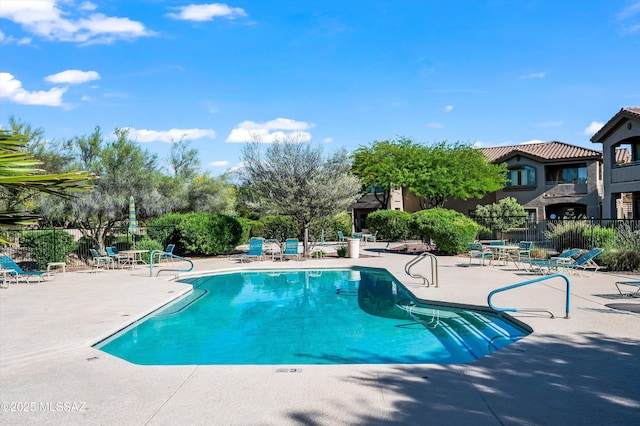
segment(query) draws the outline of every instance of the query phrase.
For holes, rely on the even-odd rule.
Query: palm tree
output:
[[[0,130],[0,199],[4,204],[0,213],[0,225],[12,225],[32,223],[38,219],[38,215],[20,208],[26,201],[38,194],[45,193],[66,198],[73,197],[73,193],[79,191],[89,191],[93,186],[93,180],[99,178],[93,174],[82,171],[53,174],[48,174],[39,167],[42,163],[34,158],[29,152],[23,151],[28,141],[28,137],[5,130]],[[0,242],[7,244],[7,242],[0,238]]]

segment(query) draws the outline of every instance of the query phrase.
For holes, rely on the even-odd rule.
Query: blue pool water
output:
[[[387,270],[368,268],[356,269],[241,272],[225,273],[181,280],[193,285],[193,292],[134,324],[95,346],[103,351],[137,364],[149,365],[314,364],[370,364],[461,363],[475,360],[529,334],[517,325],[494,313],[439,306],[421,305]]]

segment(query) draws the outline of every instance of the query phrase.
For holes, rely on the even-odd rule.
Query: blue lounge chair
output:
[[[52,274],[41,271],[25,271],[12,259],[8,256],[4,255],[0,255],[0,265],[3,269],[14,272],[9,272],[10,276],[15,279],[16,283],[20,280],[24,280],[28,283],[33,280],[42,282],[49,278],[55,279],[55,274]]]
[[[342,231],[337,231],[338,237],[338,242],[346,242],[347,240],[347,239]]]
[[[376,242],[377,240],[378,231],[376,230],[373,234],[369,235],[366,236],[365,241],[366,242]]]
[[[115,264],[113,258],[109,256],[105,256],[101,255],[98,251],[94,249],[90,249],[90,253],[92,257],[91,259],[92,263],[91,265],[97,271],[99,267],[103,266],[115,268]]]
[[[168,244],[166,248],[165,249],[163,254],[160,254],[160,260],[165,259],[169,259],[170,262],[173,262],[173,252],[175,248],[175,244]]]
[[[253,259],[262,260],[264,255],[263,250],[264,242],[263,238],[252,237],[249,243],[249,251],[241,256],[240,260],[242,262],[246,259]]]
[[[478,259],[480,264],[483,266],[485,265],[485,259],[489,259],[490,263],[493,258],[493,252],[487,249],[480,243],[470,243],[469,246],[468,257],[469,255],[469,264],[471,264],[473,259]]]
[[[600,248],[595,248],[584,253],[577,258],[575,260],[573,263],[559,264],[558,268],[566,269],[570,272],[576,272],[577,274],[582,276],[582,273],[588,270],[592,270],[591,275],[595,274],[600,267],[594,260],[600,253],[604,250]]]
[[[106,247],[106,249],[107,255],[113,259],[114,265],[117,264],[121,266],[122,269],[125,265],[129,263],[129,257],[124,255],[120,254],[118,249],[115,247]]]
[[[282,261],[286,257],[295,257],[296,261],[300,259],[299,246],[299,240],[296,238],[290,238],[286,239],[284,249],[281,255]]]
[[[593,260],[604,250],[598,248],[587,251],[574,260],[565,260],[562,258],[556,257],[547,261],[544,261],[532,263],[532,267],[538,269],[543,274],[550,272],[552,270],[558,271],[562,269],[570,273],[574,272],[580,275],[588,270],[593,270],[591,276],[599,269],[599,265]]]
[[[543,275],[545,271],[541,268],[548,268],[551,263],[552,270],[557,263],[571,263],[574,261],[574,257],[580,254],[582,250],[580,249],[569,249],[564,251],[558,255],[550,258],[551,259],[539,259],[533,258],[522,260],[521,262],[529,267],[524,269],[533,272],[537,268]]]

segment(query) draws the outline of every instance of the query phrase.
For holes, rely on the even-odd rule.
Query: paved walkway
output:
[[[148,269],[65,273],[54,281],[36,285],[19,284],[0,291],[0,425],[50,424],[131,425],[212,424],[221,425],[400,425],[453,424],[496,425],[640,425],[640,298],[621,298],[613,283],[634,277],[600,273],[588,278],[571,276],[571,319],[564,319],[564,281],[559,279],[499,294],[494,301],[499,306],[549,307],[559,318],[551,319],[545,314],[517,313],[513,316],[531,326],[535,333],[474,363],[455,365],[373,365],[297,366],[296,372],[281,372],[282,366],[137,366],[92,348],[92,344],[189,289],[165,277],[149,278]],[[363,247],[371,257],[356,259],[331,259],[240,264],[228,259],[197,260],[196,272],[233,268],[365,266],[385,267],[418,296],[425,299],[486,306],[486,296],[493,289],[534,278],[510,265],[494,267],[469,266],[467,258],[439,257],[440,286],[428,288],[404,274],[404,265],[412,256],[382,252],[382,244]]]

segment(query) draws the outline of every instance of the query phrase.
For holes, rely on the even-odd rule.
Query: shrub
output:
[[[411,223],[412,219],[411,214],[403,211],[395,210],[378,210],[371,213],[367,216],[366,224],[370,232],[379,231],[378,238],[391,241],[395,241],[407,239],[411,233]]]
[[[340,231],[347,235],[351,234],[351,216],[347,213],[342,213],[335,216],[330,216],[315,220],[311,224],[309,232],[314,241],[320,241],[322,238],[322,231],[324,231],[324,239],[332,241],[336,240],[338,235],[338,231]]]
[[[30,254],[37,263],[39,269],[45,269],[48,262],[65,262],[69,253],[73,252],[77,248],[78,244],[74,242],[74,237],[63,230],[49,230],[45,231],[32,231],[23,233],[19,238],[19,242],[21,246],[27,248]]]
[[[615,239],[612,245],[603,253],[602,258],[604,264],[609,270],[618,271],[635,271],[640,270],[640,231],[634,231],[629,224],[623,223],[617,229]]]
[[[184,245],[186,251],[199,255],[216,255],[231,251],[242,242],[241,238],[243,233],[242,226],[236,218],[221,214],[213,214],[201,212],[195,212],[182,215],[182,219],[178,225],[178,229],[180,233],[179,241]]]
[[[264,225],[262,235],[262,237],[269,239],[275,239],[279,241],[284,241],[288,238],[299,238],[300,230],[300,223],[290,216],[282,215],[277,216],[265,216],[260,218],[260,222]]]
[[[455,211],[441,208],[434,208],[420,211],[413,214],[413,220],[415,228],[425,239],[432,239],[436,244],[439,251],[445,254],[456,255],[467,251],[469,243],[473,242],[478,232],[479,226],[472,220],[462,214]]]
[[[173,213],[169,213],[152,220],[146,229],[147,235],[152,239],[159,242],[161,245],[165,246],[171,243],[176,244],[179,239],[179,232],[178,228],[180,223],[183,219],[184,214]]]
[[[552,241],[555,248],[559,251],[574,248],[591,249],[597,247],[609,247],[614,241],[616,237],[616,230],[609,228],[604,228],[598,225],[593,226],[590,222],[581,220],[566,220],[555,223],[549,223],[549,230],[545,232],[546,238]]]
[[[340,257],[346,257],[347,255],[348,250],[347,246],[339,246],[336,250],[337,252],[337,256]]]
[[[153,251],[154,250],[163,250],[164,246],[160,243],[152,239],[146,238],[142,238],[144,239],[136,240],[135,245],[135,249],[138,250],[149,250],[149,252]]]

